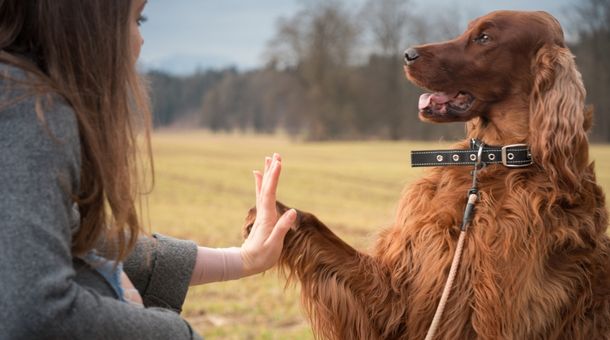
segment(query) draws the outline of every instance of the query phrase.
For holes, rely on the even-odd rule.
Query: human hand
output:
[[[248,236],[242,245],[240,251],[243,264],[243,275],[247,276],[262,272],[270,268],[278,261],[282,248],[284,238],[287,232],[294,224],[296,217],[296,212],[293,208],[287,211],[280,217],[276,209],[276,191],[281,169],[281,156],[275,153],[272,158],[266,157],[265,161],[264,172],[254,171],[256,191],[256,201],[257,215],[250,232]]]

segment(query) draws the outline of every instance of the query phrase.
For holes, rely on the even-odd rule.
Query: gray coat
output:
[[[72,109],[56,96],[50,106],[45,107],[44,124],[36,115],[34,97],[23,87],[5,77],[24,79],[24,72],[0,63],[0,339],[200,339],[179,315],[188,287],[196,256],[195,243],[155,235],[157,242],[143,238],[125,263],[124,269],[142,296],[147,308],[138,307],[118,300],[115,292],[98,272],[71,255],[71,225],[78,224],[78,216],[73,209],[72,193],[78,193],[80,170],[80,143],[75,114]]]

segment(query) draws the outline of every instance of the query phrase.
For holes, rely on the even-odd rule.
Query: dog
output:
[[[589,159],[587,131],[592,125],[592,111],[585,106],[585,90],[573,56],[566,45],[560,23],[546,12],[495,11],[472,21],[465,32],[453,40],[409,48],[405,53],[405,74],[410,81],[430,92],[419,97],[419,116],[421,120],[438,123],[466,121],[467,139],[454,145],[454,149],[468,149],[473,139],[495,146],[526,145],[531,162],[526,166],[508,167],[503,164],[489,164],[478,171],[478,200],[466,235],[464,251],[446,308],[438,327],[436,339],[610,339],[610,239],[607,234],[608,219],[604,193],[596,181],[593,162]],[[428,331],[446,281],[460,231],[466,197],[473,182],[470,166],[437,166],[403,191],[393,225],[379,232],[373,251],[368,253],[356,250],[338,237],[312,214],[298,211],[298,226],[287,234],[279,264],[289,280],[300,282],[302,301],[316,337],[328,339],[423,339]],[[253,208],[246,219],[245,230],[246,235],[257,213]],[[288,208],[278,202],[278,211],[282,213]]]

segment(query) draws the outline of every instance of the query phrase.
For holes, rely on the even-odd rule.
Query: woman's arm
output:
[[[257,171],[254,172],[256,192],[256,205],[260,212],[253,224],[251,232],[240,248],[216,248],[198,247],[196,260],[190,284],[194,285],[218,281],[232,280],[262,272],[272,267],[278,261],[285,235],[294,223],[297,213],[291,209],[280,217],[276,209],[276,191],[281,169],[281,157],[275,153],[272,158],[266,157],[263,174]]]
[[[189,282],[193,274],[197,252],[197,246],[193,241],[180,240],[154,233],[151,237],[142,236],[138,241],[134,250],[124,262],[123,269],[140,294],[146,307],[160,307],[167,308],[180,312],[188,290]]]
[[[184,300],[187,290],[187,283],[193,285],[237,279],[267,270],[277,262],[287,230],[293,225],[296,215],[293,209],[279,218],[275,209],[275,195],[281,169],[281,158],[277,154],[270,158],[265,159],[264,173],[254,172],[256,188],[256,201],[262,212],[272,206],[274,211],[267,211],[255,222],[257,226],[241,247],[221,248],[196,247],[193,242],[177,240],[160,235],[153,235],[153,238],[143,237],[139,240],[134,251],[124,263],[124,269],[139,292],[146,306],[159,306],[179,311]]]

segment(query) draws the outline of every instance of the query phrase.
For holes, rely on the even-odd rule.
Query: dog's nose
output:
[[[419,58],[419,55],[416,49],[411,47],[406,50],[405,49],[404,57],[404,61],[406,65],[410,65],[413,64],[414,61]]]

